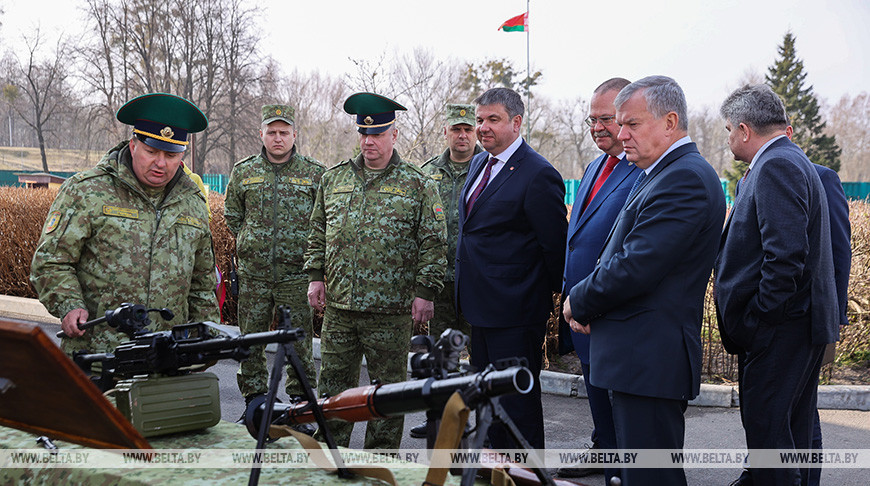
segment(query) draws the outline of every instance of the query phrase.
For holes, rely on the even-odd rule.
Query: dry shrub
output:
[[[0,248],[3,252],[0,256],[0,294],[23,297],[35,298],[36,294],[29,281],[30,265],[40,234],[51,204],[57,193],[57,189],[28,189],[13,187],[0,187]]]
[[[867,354],[870,349],[870,204],[865,201],[850,201],[850,222],[852,230],[852,263],[850,271],[848,317],[850,325],[842,329],[840,341],[838,345],[836,361],[837,364],[852,360],[863,353]],[[870,363],[865,361],[863,365],[865,369],[870,367]]]
[[[227,227],[224,215],[224,196],[212,191],[209,195],[209,204],[211,212],[210,228],[212,233],[216,264],[220,270],[226,283],[226,298],[222,310],[222,320],[229,324],[237,325],[237,298],[231,294],[229,282],[231,266],[230,262],[235,250],[235,241]]]

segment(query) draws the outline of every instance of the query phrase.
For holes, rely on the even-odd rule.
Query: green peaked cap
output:
[[[185,99],[175,95],[164,93],[149,93],[135,98],[124,104],[117,112],[116,118],[123,123],[130,125],[136,125],[139,120],[147,121],[179,128],[191,133],[199,132],[208,127],[208,120],[195,104]]]
[[[344,109],[346,113],[356,115],[356,122],[359,132],[365,134],[375,134],[384,132],[395,122],[395,111],[400,110],[404,111],[407,109],[400,104],[386,97],[374,93],[364,92],[359,92],[348,97],[344,104]]]

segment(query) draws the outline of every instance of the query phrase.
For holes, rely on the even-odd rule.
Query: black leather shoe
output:
[[[428,425],[428,421],[423,421],[422,423],[410,429],[409,435],[413,438],[426,438],[427,434]]]
[[[568,478],[578,478],[588,476],[594,474],[602,473],[603,469],[599,468],[583,467],[563,467],[557,469],[556,475],[559,477]]]

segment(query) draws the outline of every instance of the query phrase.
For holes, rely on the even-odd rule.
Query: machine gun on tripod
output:
[[[177,325],[166,331],[149,332],[146,327],[151,324],[147,313],[159,312],[165,321],[174,317],[169,309],[146,309],[142,305],[123,304],[117,310],[107,311],[105,317],[80,325],[80,329],[104,322],[128,335],[132,340],[120,344],[112,353],[97,353],[77,352],[72,358],[85,372],[90,373],[94,363],[101,363],[100,376],[94,380],[100,389],[105,391],[113,387],[116,380],[130,378],[140,375],[161,375],[176,376],[190,373],[195,365],[204,365],[223,359],[245,360],[249,355],[249,347],[274,343],[291,343],[304,338],[304,331],[300,328],[246,334],[242,335],[210,322],[199,322]]]

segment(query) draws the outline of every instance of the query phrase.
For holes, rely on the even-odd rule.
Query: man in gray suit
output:
[[[824,347],[838,338],[838,309],[831,249],[831,236],[828,207],[822,182],[806,155],[786,137],[787,115],[781,99],[766,85],[740,87],[726,99],[720,110],[730,135],[728,143],[736,159],[750,163],[723,231],[715,272],[716,301],[719,327],[726,351],[738,355],[741,413],[748,449],[809,449],[820,366]],[[783,485],[806,484],[809,469],[752,467],[733,484]]]

